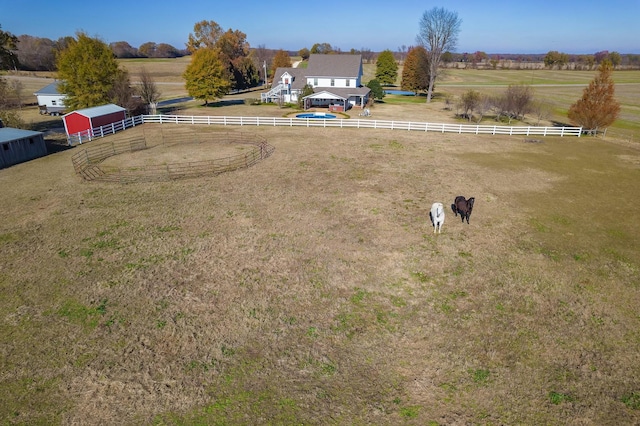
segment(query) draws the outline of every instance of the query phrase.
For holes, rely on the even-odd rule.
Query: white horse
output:
[[[434,233],[441,233],[441,228],[444,222],[445,218],[445,214],[443,204],[439,202],[435,202],[437,203],[433,203],[430,212],[430,216],[434,229]]]

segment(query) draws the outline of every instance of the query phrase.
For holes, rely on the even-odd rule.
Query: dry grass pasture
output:
[[[252,128],[277,148],[273,155],[254,167],[213,177],[160,183],[122,185],[81,181],[74,174],[70,159],[77,147],[0,171],[3,221],[0,225],[0,339],[1,343],[0,418],[4,424],[355,424],[461,425],[466,424],[637,424],[640,420],[639,227],[635,207],[640,159],[638,147],[594,138],[544,138],[541,143],[525,143],[522,138],[345,129],[259,128]],[[462,223],[448,210],[442,234],[434,235],[427,214],[432,201],[450,204],[456,195],[477,197],[470,224]],[[126,132],[156,132],[158,126],[144,125]]]
[[[635,202],[640,174],[640,151],[637,140],[639,74],[628,73],[626,90],[618,90],[626,118],[604,138],[542,138],[530,144],[521,137],[460,135],[385,130],[257,127],[227,128],[146,124],[90,143],[94,146],[140,135],[155,138],[188,132],[256,132],[276,148],[273,154],[253,167],[211,177],[156,183],[119,184],[83,181],[74,174],[71,158],[83,145],[0,170],[0,416],[1,424],[307,425],[504,425],[509,424],[640,425],[640,228]],[[207,142],[109,157],[107,166],[119,167],[225,157],[241,148]],[[456,120],[439,99],[430,105],[408,97],[389,97],[372,109],[373,118],[436,122]],[[291,109],[241,104],[244,93],[204,107],[197,102],[180,105],[177,113],[192,115],[286,115]],[[452,93],[471,87],[505,87],[524,74],[483,74],[453,70],[441,86]],[[477,199],[468,225],[447,210],[442,234],[435,235],[427,217],[432,202],[452,203],[456,194]],[[571,70],[568,82],[549,73],[538,89],[561,111],[582,94]],[[130,62],[129,67],[147,67],[158,81],[176,88],[178,62]],[[21,114],[38,129],[56,128],[61,123],[26,106]]]

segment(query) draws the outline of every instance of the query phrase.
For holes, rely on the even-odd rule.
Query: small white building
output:
[[[64,99],[66,98],[66,94],[61,94],[58,89],[59,82],[55,82],[46,86],[33,94],[37,97],[38,106],[39,104],[40,114],[48,114],[56,116],[59,115],[63,115],[65,111]]]
[[[262,102],[275,102],[294,103],[302,93],[304,87],[309,84],[313,89],[314,93],[304,97],[304,108],[317,107],[327,107],[333,110],[341,110],[345,111],[352,107],[364,108],[369,98],[370,89],[362,84],[363,68],[361,55],[336,55],[312,54],[308,61],[307,69],[291,68],[278,68],[275,73],[271,90],[261,95]]]

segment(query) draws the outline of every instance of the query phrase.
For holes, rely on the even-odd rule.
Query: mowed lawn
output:
[[[74,173],[70,159],[82,146],[0,171],[3,221],[0,225],[0,363],[0,418],[4,424],[439,424],[636,424],[640,422],[639,227],[635,207],[640,169],[640,153],[635,145],[598,138],[545,138],[530,144],[521,137],[457,135],[386,130],[261,128],[208,128],[207,130],[257,132],[277,148],[273,155],[251,168],[212,177],[169,182],[122,185],[81,181]],[[434,235],[427,215],[432,202],[451,203],[457,194],[477,199],[468,225],[448,211],[442,234]],[[171,132],[199,131],[199,127],[144,125],[90,144],[95,146],[135,134],[170,139]]]

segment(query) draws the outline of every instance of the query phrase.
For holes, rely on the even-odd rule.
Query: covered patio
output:
[[[330,91],[326,90],[321,90],[303,98],[303,105],[305,110],[315,107],[326,108],[338,111],[346,111],[352,107],[364,108],[368,100],[370,89],[366,87],[349,89],[342,89],[338,88]]]

